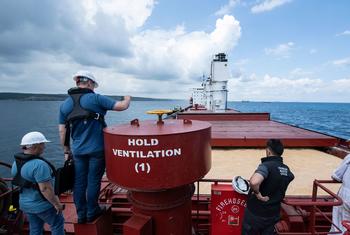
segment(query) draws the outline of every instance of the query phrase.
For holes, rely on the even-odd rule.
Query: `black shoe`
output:
[[[77,223],[80,224],[84,224],[88,221],[87,220],[84,216],[84,218],[78,218]]]
[[[88,217],[86,221],[87,223],[91,223],[92,222],[102,215],[107,209],[105,206],[101,206],[100,209],[100,211],[93,216],[92,217]]]

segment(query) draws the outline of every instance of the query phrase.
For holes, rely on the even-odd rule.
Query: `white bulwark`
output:
[[[211,63],[211,73],[209,77],[202,82],[202,87],[198,88],[194,88],[192,92],[192,99],[193,107],[197,106],[202,107],[204,106],[206,109],[215,112],[219,112],[223,111],[227,109],[227,82],[230,77],[230,73],[227,62],[226,54],[220,53],[215,55],[215,56]]]

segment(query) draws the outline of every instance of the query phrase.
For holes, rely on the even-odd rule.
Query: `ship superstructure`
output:
[[[203,107],[207,110],[215,112],[221,112],[227,109],[227,92],[228,94],[227,86],[228,80],[230,77],[230,73],[228,65],[228,61],[225,53],[220,53],[215,55],[215,56],[211,63],[210,76],[202,81],[202,86],[199,88],[193,88],[192,94],[193,104],[195,106]]]

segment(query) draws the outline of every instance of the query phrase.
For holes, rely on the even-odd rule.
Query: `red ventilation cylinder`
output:
[[[136,119],[129,124],[118,125],[105,128],[104,133],[106,164],[106,170],[108,179],[120,186],[135,191],[155,191],[173,188],[192,183],[204,177],[211,167],[211,127],[210,123],[201,121],[179,120],[174,119],[157,121],[144,121],[140,122]]]
[[[141,215],[151,216],[153,225],[152,227],[152,231],[144,234],[157,235],[171,234],[174,235],[192,235],[191,201],[191,198],[195,189],[194,184],[188,184],[176,188],[163,190],[156,192],[149,192],[129,191],[128,196],[129,201],[132,203],[132,212],[136,215],[143,214]],[[123,235],[132,235],[126,233]]]
[[[192,235],[191,214],[191,197],[194,191],[194,187],[192,183],[204,177],[211,167],[211,126],[208,122],[184,120],[161,120],[162,113],[155,113],[159,115],[159,121],[141,121],[135,120],[128,124],[109,127],[104,129],[106,165],[107,175],[109,180],[125,188],[129,189],[128,198],[131,203],[134,216],[123,225],[124,234],[127,235],[144,233],[156,235],[170,234],[177,235]],[[150,219],[146,221],[138,219],[141,215]],[[148,226],[151,220],[152,227]]]

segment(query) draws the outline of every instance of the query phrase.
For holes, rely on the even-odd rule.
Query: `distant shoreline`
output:
[[[30,93],[25,93],[5,92],[0,92],[0,100],[10,100],[31,101],[61,101],[65,100],[68,96],[67,94],[50,94]],[[134,101],[171,101],[176,99],[164,99],[156,98],[136,97],[132,97],[133,102]],[[122,96],[114,96],[106,95],[116,100],[120,100],[124,97]]]
[[[30,101],[61,101],[65,100],[68,96],[67,94],[50,94],[32,93],[28,93],[6,92],[0,92],[0,100],[7,100]],[[303,101],[305,102],[299,101],[267,101],[245,100],[228,100],[228,102],[247,103],[303,103],[318,103],[323,104],[321,103],[328,104],[349,104],[349,102],[333,102]],[[132,96],[132,101],[183,101],[187,99],[175,99],[159,98],[137,97]],[[119,96],[105,95],[115,100],[121,100],[124,96]]]

